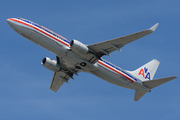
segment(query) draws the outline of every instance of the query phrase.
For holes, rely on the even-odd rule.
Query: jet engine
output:
[[[83,54],[81,53],[86,54],[87,54],[89,50],[87,46],[80,42],[76,40],[72,40],[70,43],[70,47],[74,53],[80,54],[78,53]]]
[[[60,70],[60,66],[56,63],[58,62],[50,58],[46,57],[42,60],[41,64],[46,68],[55,72],[56,72]]]

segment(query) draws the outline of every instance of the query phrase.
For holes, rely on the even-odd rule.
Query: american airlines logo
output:
[[[150,72],[148,72],[148,68],[144,67],[144,69],[142,68],[138,74],[138,75],[142,75],[143,77],[143,78],[151,80],[150,79]]]

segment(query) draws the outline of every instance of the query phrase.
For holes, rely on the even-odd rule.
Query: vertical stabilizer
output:
[[[134,71],[127,71],[129,72],[134,76],[139,79],[143,81],[152,80],[158,67],[160,62],[159,61],[154,59],[154,60],[151,61],[139,68]]]

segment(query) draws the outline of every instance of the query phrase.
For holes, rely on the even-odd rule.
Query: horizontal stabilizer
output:
[[[145,91],[141,91],[135,90],[134,102],[135,100],[136,102],[147,92]]]
[[[142,83],[146,86],[151,89],[156,87],[167,82],[172,80],[178,77],[174,76],[173,77],[169,77],[157,79],[152,80],[148,81],[143,81]]]

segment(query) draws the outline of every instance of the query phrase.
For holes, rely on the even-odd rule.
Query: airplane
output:
[[[144,65],[133,71],[128,71],[122,69],[102,58],[105,55],[110,56],[110,52],[111,53],[117,50],[121,52],[120,48],[127,44],[147,35],[153,33],[156,29],[160,23],[156,23],[155,25],[148,29],[128,35],[110,40],[89,45],[86,45],[77,40],[73,40],[69,41],[62,36],[52,31],[47,28],[29,20],[21,18],[8,18],[7,21],[11,28],[24,37],[42,47],[50,51],[56,55],[56,60],[46,57],[42,60],[41,64],[46,68],[54,72],[54,74],[51,82],[50,89],[55,92],[61,87],[64,82],[69,83],[69,79],[74,79],[73,77],[74,73],[77,77],[79,72],[83,72],[90,73],[108,82],[118,86],[130,89],[135,90],[134,101],[138,101],[145,93],[150,92],[154,88],[162,84],[177,78],[176,76],[169,77],[157,79],[153,79],[160,62],[158,60],[154,59]]]

